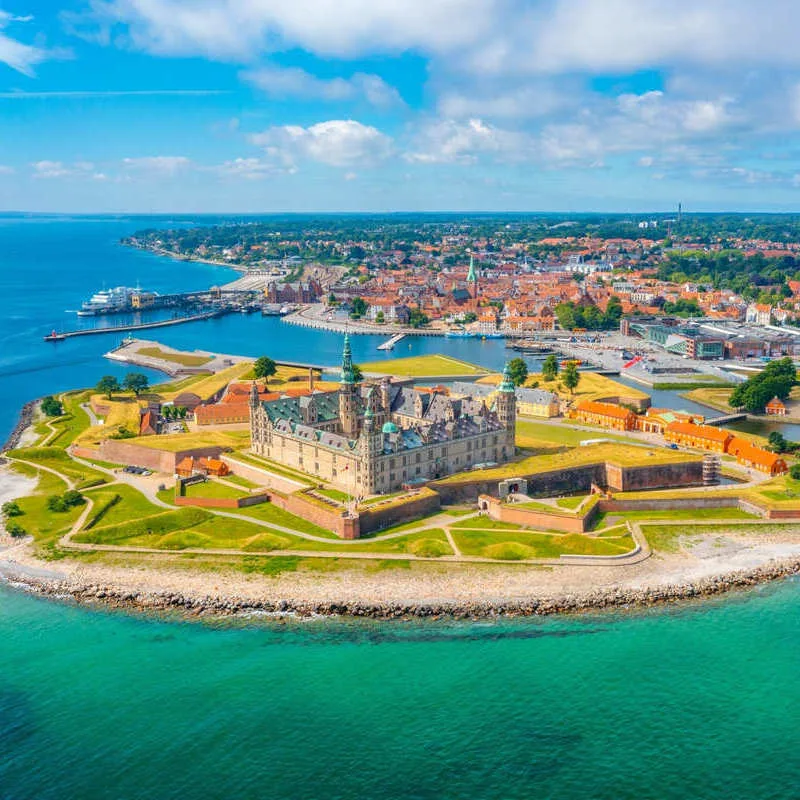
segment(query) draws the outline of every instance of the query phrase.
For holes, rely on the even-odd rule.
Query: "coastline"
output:
[[[0,453],[16,448],[22,439],[26,430],[30,427],[33,422],[36,410],[42,398],[38,398],[27,402],[21,407],[18,420],[5,442],[0,448]]]
[[[193,617],[237,617],[258,614],[293,617],[348,617],[381,620],[423,618],[471,619],[585,613],[601,610],[646,608],[712,597],[800,574],[800,552],[799,548],[762,547],[757,558],[745,559],[745,566],[738,565],[735,558],[724,558],[709,569],[687,569],[682,556],[661,558],[660,568],[651,569],[654,559],[650,559],[647,567],[599,567],[588,574],[582,570],[579,581],[569,567],[546,571],[499,564],[482,571],[471,569],[428,575],[401,575],[396,572],[365,573],[351,570],[333,574],[292,572],[269,576],[255,576],[234,572],[200,573],[160,566],[110,566],[66,560],[51,563],[34,557],[25,541],[0,552],[0,579],[11,586],[43,596],[86,604],[141,611],[180,612]]]

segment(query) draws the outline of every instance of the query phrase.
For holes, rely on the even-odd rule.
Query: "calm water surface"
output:
[[[800,795],[800,687],[800,593],[796,580],[695,607],[631,614],[477,624],[350,624],[334,622],[236,627],[162,621],[68,606],[0,589],[0,798],[65,798],[493,798],[788,798]]]

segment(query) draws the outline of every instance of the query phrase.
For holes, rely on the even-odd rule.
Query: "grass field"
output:
[[[549,448],[554,445],[574,447],[584,441],[601,438],[626,443],[631,442],[629,438],[601,429],[590,429],[576,426],[569,421],[548,423],[534,421],[524,418],[518,418],[516,425],[516,444],[521,447],[536,449]]]
[[[106,482],[108,478],[105,474],[78,463],[71,459],[64,449],[53,446],[22,448],[9,451],[9,456],[52,468],[76,482],[76,487],[79,488],[99,482]]]
[[[358,364],[364,373],[377,373],[415,377],[446,377],[450,376],[485,375],[488,371],[477,365],[439,354],[392,359]]]
[[[128,438],[126,442],[156,450],[174,452],[186,449],[216,446],[235,449],[240,448],[249,443],[250,435],[249,430],[200,430],[186,433]]]
[[[40,471],[23,464],[15,464],[14,469],[30,477],[38,475],[37,487],[32,495],[20,498],[16,501],[23,513],[14,519],[27,533],[34,537],[37,547],[37,554],[44,558],[54,558],[58,557],[55,545],[60,536],[67,532],[84,510],[84,505],[74,507],[65,512],[51,512],[46,505],[48,497],[63,494],[67,488],[66,483],[49,472]]]
[[[597,400],[605,398],[619,398],[624,402],[634,402],[646,399],[650,396],[643,391],[615,381],[607,376],[581,371],[580,376],[580,381],[573,394],[562,386],[559,377],[552,381],[545,381],[541,374],[531,374],[526,382],[526,387],[538,382],[538,388],[558,394],[562,398],[578,400]],[[481,383],[490,384],[499,382],[500,374],[494,374],[477,380]]]
[[[685,392],[682,396],[688,399],[701,404],[726,413],[731,413],[732,410],[727,401],[733,391],[732,388],[708,387],[704,388],[698,388]]]
[[[646,521],[659,520],[684,520],[688,521],[709,520],[736,520],[757,519],[757,516],[734,507],[726,508],[691,509],[649,510],[623,511],[618,512],[614,511],[599,514],[595,525],[599,526],[610,520]]]
[[[271,503],[265,503],[236,510],[237,514],[251,518],[256,521],[261,521],[321,537],[337,540],[338,538],[334,533],[328,530],[279,508]]]
[[[93,491],[88,495],[95,504],[85,527],[97,527],[121,524],[133,519],[140,519],[161,513],[164,509],[151,503],[139,492],[131,486],[124,484],[115,484],[111,486]],[[98,519],[94,519],[104,508],[106,509]],[[110,504],[115,498],[120,499]]]
[[[249,492],[229,486],[217,481],[209,480],[204,482],[185,485],[185,496],[197,498],[239,498],[247,496]]]
[[[170,352],[154,346],[152,347],[138,348],[137,353],[144,356],[174,363],[189,367],[198,367],[208,363],[213,359],[207,355],[196,355],[184,352]]]
[[[265,458],[260,457],[245,450],[240,449],[232,455],[232,457],[252,466],[258,467],[290,480],[309,486],[315,486],[319,482],[314,477],[304,473],[299,472],[291,468]]]
[[[65,447],[74,442],[79,435],[89,428],[90,420],[85,411],[80,407],[82,402],[88,402],[89,392],[72,392],[63,395],[63,409],[65,413],[61,417],[47,418],[57,433],[52,434],[48,427],[42,426],[41,432],[46,438],[48,445]]]
[[[464,555],[479,556],[501,560],[522,560],[532,558],[557,558],[561,555],[619,555],[635,549],[632,538],[626,531],[615,537],[594,537],[578,534],[555,535],[526,531],[498,531],[491,529],[476,529],[470,530],[453,528],[452,535],[457,546]]]

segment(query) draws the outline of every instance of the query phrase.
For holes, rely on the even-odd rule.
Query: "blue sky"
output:
[[[669,210],[680,200],[690,210],[798,210],[800,197],[800,4],[789,0],[697,0],[691,4],[664,0],[62,0],[0,0],[0,210],[108,212],[206,212],[453,210]]]

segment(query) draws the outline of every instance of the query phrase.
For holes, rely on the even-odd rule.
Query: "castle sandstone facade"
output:
[[[340,390],[314,393],[305,397],[260,401],[255,385],[250,400],[251,445],[253,452],[278,463],[304,471],[355,497],[391,492],[404,485],[439,478],[482,464],[508,462],[515,453],[516,398],[513,384],[506,370],[490,409],[481,397],[452,397],[437,391],[421,392],[410,386],[391,382],[388,377],[377,383],[360,383],[355,380],[349,340],[345,335]]]

